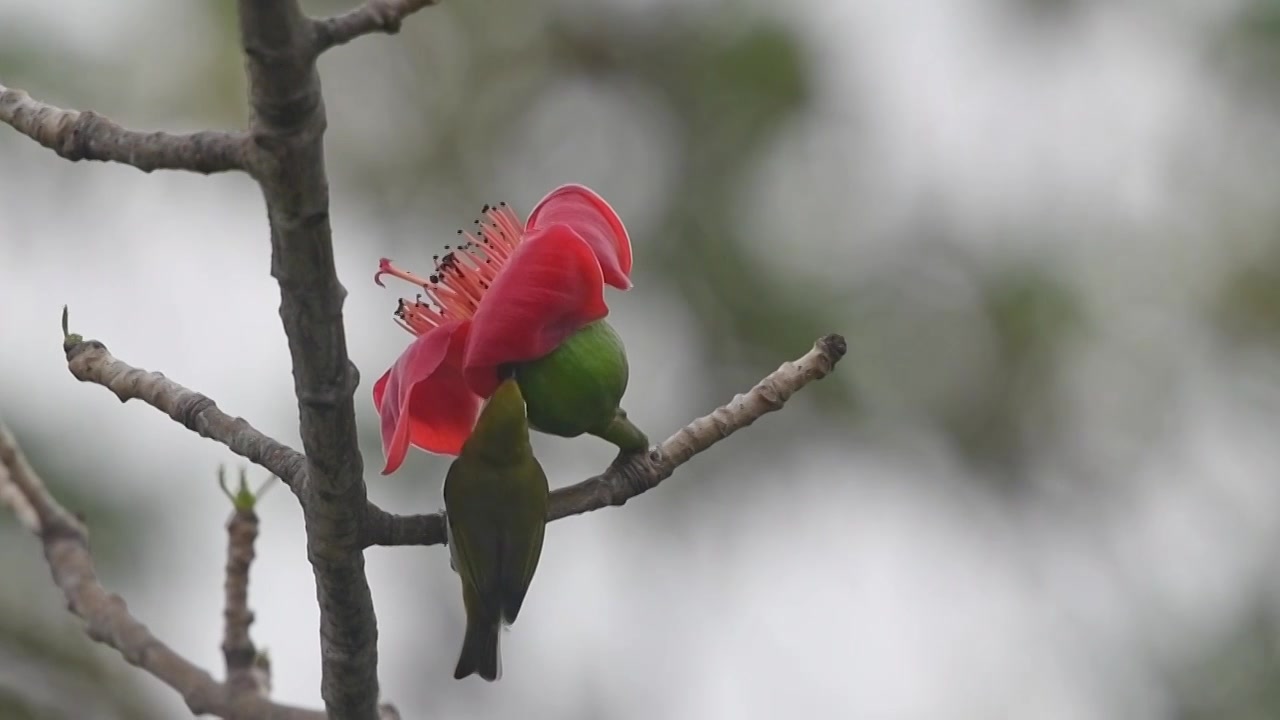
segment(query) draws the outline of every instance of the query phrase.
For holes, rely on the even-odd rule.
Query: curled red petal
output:
[[[473,427],[482,401],[467,388],[462,372],[462,360],[470,324],[464,321],[451,323],[433,329],[417,338],[401,355],[393,366],[374,384],[373,397],[380,416],[385,465],[382,474],[391,474],[402,464],[410,445],[435,453],[457,455]]]
[[[603,198],[587,187],[576,184],[568,184],[555,189],[542,199],[533,209],[526,224],[526,230],[531,231],[556,224],[568,225],[591,247],[597,258],[606,283],[625,291],[632,286],[629,277],[632,266],[632,251],[628,234],[619,216]]]
[[[541,226],[525,237],[486,294],[474,317],[464,360],[465,375],[472,392],[487,398],[499,384],[498,368],[504,364],[532,360],[547,354],[580,328],[609,314],[603,297],[604,283],[601,267],[592,248],[573,228],[563,224]]]

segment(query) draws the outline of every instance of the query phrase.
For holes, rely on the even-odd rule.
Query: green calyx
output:
[[[600,432],[591,433],[616,445],[624,453],[640,452],[648,449],[649,443],[647,436],[628,419],[625,410],[618,408],[612,421]]]
[[[631,423],[619,406],[628,383],[628,364],[622,340],[607,322],[600,320],[584,327],[546,356],[514,367],[514,375],[525,398],[530,426],[541,432],[562,437],[575,437],[585,433],[596,435],[617,445],[625,452],[644,450],[648,444],[647,438]]]

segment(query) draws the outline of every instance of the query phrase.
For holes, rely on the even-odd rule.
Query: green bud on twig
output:
[[[64,337],[63,344],[64,352],[84,341],[82,335],[69,333],[69,309],[67,305],[64,305],[62,310],[61,319],[61,327]]]
[[[232,502],[234,509],[238,512],[252,511],[258,501],[270,488],[278,478],[273,475],[261,484],[256,492],[250,490],[248,483],[246,468],[241,467],[239,473],[239,481],[234,492],[227,486],[225,466],[219,465],[217,473],[219,486],[228,499]]]

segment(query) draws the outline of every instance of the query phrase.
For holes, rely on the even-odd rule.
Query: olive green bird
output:
[[[467,618],[466,632],[454,677],[460,679],[476,673],[489,682],[500,678],[499,635],[502,626],[514,624],[539,561],[544,535],[549,499],[548,480],[531,450],[525,403],[517,383],[509,378],[498,387],[480,414],[476,426],[447,473],[444,489],[448,539],[453,567],[460,577]]]

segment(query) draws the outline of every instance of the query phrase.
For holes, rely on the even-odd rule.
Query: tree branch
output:
[[[335,46],[344,44],[360,36],[373,33],[395,34],[399,32],[403,20],[410,15],[426,7],[436,4],[439,0],[367,0],[359,6],[347,12],[334,16],[315,20],[313,25],[318,52],[322,52]]]
[[[207,131],[185,134],[172,134],[164,132],[142,132],[129,130],[94,112],[62,109],[33,99],[26,92],[0,85],[0,120],[67,160],[91,160],[121,163],[149,173],[158,169],[185,170],[205,174],[245,169],[248,145],[246,134]]]
[[[250,133],[257,150],[253,174],[262,187],[271,229],[272,271],[281,288],[280,314],[290,349],[303,445],[307,460],[307,485],[301,496],[319,606],[322,661],[322,695],[330,715],[345,720],[371,720],[377,717],[377,624],[364,566],[360,525],[367,499],[356,429],[353,394],[359,377],[347,354],[342,308],[346,292],[336,276],[330,226],[328,191],[322,141],[327,122],[315,62],[319,50],[312,20],[304,16],[296,0],[238,0],[240,33],[245,54],[251,109]]]
[[[72,334],[64,345],[70,371],[79,381],[96,383],[110,389],[122,402],[138,399],[168,414],[172,419],[200,435],[224,444],[235,453],[271,471],[297,492],[301,491],[305,483],[305,459],[301,454],[255,429],[245,419],[226,415],[209,397],[181,386],[160,373],[135,368],[113,357],[103,344],[95,340],[84,341]]]
[[[8,428],[0,423],[0,495],[19,511],[18,515],[25,526],[41,539],[54,582],[64,593],[70,611],[83,620],[90,639],[114,648],[130,663],[144,670],[180,693],[193,715],[210,714],[237,720],[325,720],[325,713],[273,703],[258,695],[233,696],[227,685],[218,682],[208,673],[174,651],[130,614],[123,599],[107,591],[99,582],[89,548],[87,531],[82,523],[56,501],[27,461]]]
[[[675,469],[699,453],[770,412],[780,410],[788,399],[803,387],[830,374],[847,350],[845,338],[833,334],[821,337],[807,354],[793,362],[788,362],[759,382],[747,393],[736,396],[728,403],[708,415],[693,421],[648,452],[619,457],[604,473],[552,493],[548,519],[555,520],[611,506],[621,506],[634,497],[650,490],[672,475]],[[367,504],[364,544],[389,546],[441,544],[445,542],[445,516],[443,512],[421,515],[399,516]]]

